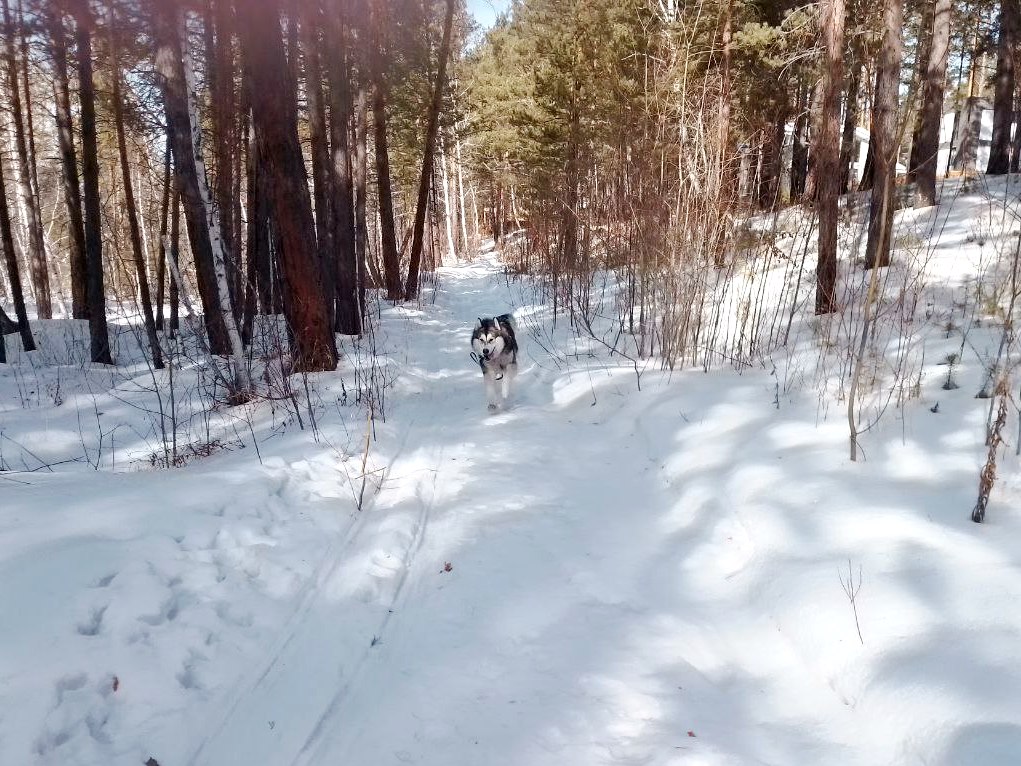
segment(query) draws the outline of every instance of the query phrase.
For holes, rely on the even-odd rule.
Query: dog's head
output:
[[[483,318],[479,317],[473,331],[471,344],[473,349],[482,361],[497,357],[504,349],[506,344],[504,328],[498,318]]]

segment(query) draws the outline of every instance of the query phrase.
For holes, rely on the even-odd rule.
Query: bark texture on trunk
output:
[[[422,168],[419,185],[409,266],[409,271],[405,287],[405,298],[414,299],[418,293],[418,282],[422,253],[425,219],[433,170],[433,164],[442,98],[445,82],[447,61],[449,53],[454,5],[454,0],[447,0],[442,40],[440,45],[438,67],[428,119]]]
[[[843,47],[845,12],[844,0],[824,0],[820,10],[824,56],[823,75],[821,85],[821,100],[814,144],[819,230],[815,314],[831,313],[836,310],[836,291],[838,228],[838,204],[840,192],[839,162],[840,148],[840,99],[843,77]]]
[[[868,239],[865,256],[865,267],[871,268],[889,265],[893,217],[896,208],[895,189],[895,165],[897,157],[897,124],[899,76],[902,52],[902,34],[903,0],[884,0],[884,33],[878,62],[875,88],[873,132],[871,143],[875,148],[875,168],[873,190],[870,208]]]
[[[382,260],[388,299],[394,301],[403,300],[403,285],[400,273],[400,254],[397,248],[388,147],[386,107],[387,98],[386,61],[382,45],[385,22],[382,12],[382,0],[373,0],[373,102],[372,106],[377,183],[378,208],[380,223]]]
[[[270,181],[268,185],[274,223],[278,228],[282,250],[278,255],[283,277],[284,310],[292,337],[293,369],[298,372],[336,369],[337,351],[318,266],[314,223],[306,171],[297,132],[297,104],[294,81],[288,68],[281,36],[279,6],[275,0],[267,0],[247,8],[240,21],[245,62],[251,85],[253,120],[260,163]]]
[[[1001,0],[999,18],[996,72],[994,91],[994,104],[993,127],[989,156],[986,173],[992,175],[1002,175],[1008,172],[1010,163],[1011,133],[1014,111],[1015,76],[1014,71],[1014,50],[1017,41],[1018,23],[1018,0]]]
[[[53,63],[53,88],[57,144],[60,157],[62,189],[68,218],[69,252],[72,307],[72,316],[76,319],[88,319],[86,280],[85,239],[81,191],[75,142],[68,70],[66,33],[60,3],[54,2],[46,5],[46,19],[50,41],[50,50]]]
[[[84,226],[86,254],[86,277],[90,332],[91,356],[93,363],[113,364],[109,344],[106,311],[102,248],[101,219],[101,204],[99,184],[98,143],[96,125],[92,46],[92,15],[87,0],[75,0],[74,11],[76,26],[75,37],[79,79],[80,116],[82,139],[82,166]]]
[[[128,155],[124,122],[120,68],[117,43],[115,37],[115,20],[111,17],[111,52],[113,61],[112,84],[112,103],[119,156],[122,172],[123,191],[133,257],[137,276],[139,295],[144,323],[149,344],[153,368],[163,369],[164,365],[153,310],[150,288],[148,280],[145,254],[142,242]]]
[[[333,43],[327,55],[330,82],[331,104],[330,138],[332,154],[330,186],[331,191],[332,243],[335,253],[326,276],[336,300],[335,330],[344,334],[356,335],[361,333],[361,312],[359,308],[352,157],[349,134],[352,110],[348,60],[345,4],[342,0],[334,6]]]
[[[199,179],[197,159],[201,156],[201,146],[194,146],[189,101],[189,97],[180,32],[180,11],[175,0],[162,0],[155,4],[156,67],[163,96],[168,131],[172,140],[176,182],[181,198],[190,245],[195,262],[198,288],[203,307],[203,317],[208,337],[210,352],[215,355],[230,354],[230,345],[223,310],[218,292],[210,227],[200,185],[205,185],[205,178]]]

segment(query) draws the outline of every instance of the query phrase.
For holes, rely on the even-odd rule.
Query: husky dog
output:
[[[505,404],[510,394],[511,384],[517,372],[517,356],[518,348],[510,314],[505,314],[492,318],[478,318],[471,337],[472,357],[479,363],[484,378],[489,412],[495,412],[500,404]],[[498,383],[501,390],[498,397]]]

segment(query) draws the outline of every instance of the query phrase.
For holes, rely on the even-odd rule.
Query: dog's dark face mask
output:
[[[502,329],[496,320],[479,318],[472,336],[472,345],[473,349],[483,361],[497,357],[504,349],[506,344]]]

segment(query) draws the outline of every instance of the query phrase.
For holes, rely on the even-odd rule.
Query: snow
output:
[[[441,270],[419,307],[382,307],[373,367],[370,344],[346,341],[339,372],[310,376],[311,404],[267,400],[202,416],[208,375],[195,354],[178,354],[181,442],[218,441],[226,447],[167,471],[150,467],[161,448],[150,373],[127,319],[115,326],[120,367],[111,374],[72,357],[81,326],[62,319],[40,324],[43,347],[0,370],[0,680],[0,764],[180,764],[530,766],[617,764],[1012,764],[1021,750],[1021,532],[1017,460],[1006,450],[985,526],[971,523],[988,401],[974,398],[1000,334],[991,320],[973,330],[949,391],[942,356],[963,343],[943,327],[990,254],[969,237],[996,208],[980,195],[948,195],[919,311],[933,318],[910,332],[921,380],[919,395],[889,406],[862,440],[866,461],[848,461],[845,404],[836,399],[839,363],[815,366],[812,318],[798,318],[792,347],[745,368],[662,370],[653,362],[637,371],[557,318],[526,282],[507,279],[491,257]],[[523,353],[514,406],[490,417],[467,341],[475,318],[514,309]],[[366,455],[367,414],[351,395],[373,368],[382,405]],[[925,230],[928,213],[904,212],[901,227]],[[850,575],[861,633],[843,586]]]

